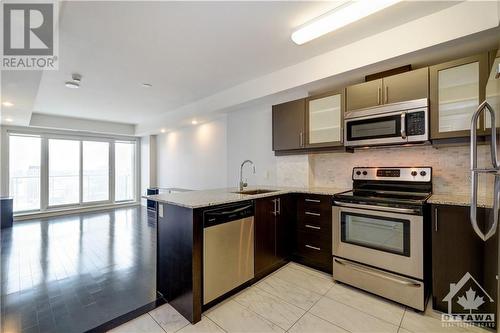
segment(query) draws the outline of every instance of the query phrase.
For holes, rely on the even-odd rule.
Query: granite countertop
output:
[[[470,195],[466,194],[434,194],[426,201],[429,203],[436,204],[451,205],[466,206],[470,206],[471,202]],[[478,207],[491,208],[493,207],[493,197],[483,196],[478,196]]]
[[[311,187],[286,187],[264,186],[252,186],[244,190],[263,189],[273,190],[273,192],[251,195],[247,195],[235,193],[239,189],[233,188],[194,191],[178,193],[164,193],[156,195],[143,196],[143,198],[159,202],[166,203],[193,209],[217,205],[261,198],[285,194],[292,193],[317,194],[324,195],[330,195],[349,190],[348,188]]]

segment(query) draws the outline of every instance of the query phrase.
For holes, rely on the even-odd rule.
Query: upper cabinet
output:
[[[495,78],[500,65],[500,50],[497,54],[494,53],[490,54],[490,75],[489,75],[486,87],[486,100],[496,112],[496,127],[500,129],[500,78]],[[485,121],[485,125],[486,129],[491,129],[491,120],[489,116],[487,116]]]
[[[342,125],[343,121],[344,106],[344,95],[343,90],[317,96],[306,98],[306,147],[325,147],[342,145],[343,139]]]
[[[481,54],[444,63],[430,67],[430,89],[431,123],[431,139],[453,138],[469,136],[471,117],[479,105],[485,98],[485,89],[488,78],[489,67],[488,53]],[[480,118],[478,134],[484,134],[484,114]]]
[[[384,104],[394,103],[426,98],[429,96],[429,71],[427,67],[383,78],[383,88]]]
[[[347,87],[346,92],[346,107],[347,111],[355,110],[380,105],[382,102],[382,79],[378,79],[376,80],[370,81],[362,83]]]
[[[277,151],[284,150],[291,150],[305,148],[305,99],[300,99],[298,100],[292,101],[273,106],[272,111],[273,143],[273,150]]]
[[[347,87],[346,92],[346,97],[347,103],[346,107],[347,111],[351,111],[376,106],[424,98],[428,98],[429,92],[429,80],[428,67],[419,69],[366,82]]]
[[[343,138],[343,134],[342,130],[343,124],[344,102],[344,89],[337,91],[323,94],[280,104],[273,106],[273,113],[272,118],[273,126],[273,151],[288,151],[342,146]]]

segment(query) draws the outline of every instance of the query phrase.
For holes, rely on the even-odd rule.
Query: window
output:
[[[10,194],[14,199],[13,208],[14,212],[36,210],[40,209],[40,192],[41,144],[41,137],[17,136],[10,136],[9,145],[10,156],[9,161],[9,184]]]
[[[83,191],[83,202],[108,201],[109,199],[109,142],[85,141],[83,143],[83,181],[82,185]]]
[[[135,143],[131,142],[115,142],[115,201],[133,200],[135,196],[134,194],[135,188],[134,184],[135,180],[134,174],[135,170]]]
[[[80,171],[80,142],[72,140],[49,139],[49,206],[73,204],[79,203],[79,195],[80,183],[79,179]]]
[[[7,184],[10,196],[14,198],[14,212],[19,213],[37,211],[55,210],[63,208],[108,204],[137,200],[137,182],[136,168],[138,164],[136,150],[137,145],[135,140],[117,141],[112,138],[101,138],[94,136],[75,136],[69,132],[65,135],[62,131],[46,132],[39,132],[32,129],[13,133],[9,128],[8,133],[9,148]]]

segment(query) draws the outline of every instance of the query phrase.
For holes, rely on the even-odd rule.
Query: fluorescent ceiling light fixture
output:
[[[301,45],[314,39],[341,28],[400,2],[402,0],[357,0],[353,1],[350,1],[318,17],[307,23],[291,34],[291,38],[296,44]]]
[[[11,118],[5,118],[5,121],[8,122],[13,122],[13,119]]]
[[[194,125],[197,125],[198,123],[196,119],[194,119],[194,121],[193,119],[191,123]]]
[[[10,107],[14,106],[14,104],[8,101],[4,101],[6,102],[2,102],[2,105],[6,107]]]
[[[161,129],[161,133],[165,133],[167,131],[165,129]]]

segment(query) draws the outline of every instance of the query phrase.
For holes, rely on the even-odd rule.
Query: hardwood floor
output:
[[[18,222],[10,229],[3,229],[1,235],[1,270],[2,332],[83,332],[154,301],[156,297],[155,267],[156,263],[156,223],[153,215],[149,218],[145,208],[139,206],[91,213],[86,213]]]

